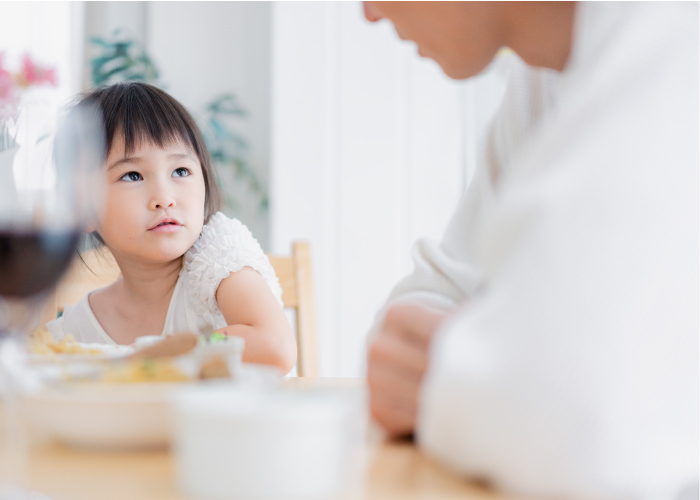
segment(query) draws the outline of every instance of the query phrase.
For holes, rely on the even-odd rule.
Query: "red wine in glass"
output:
[[[0,229],[0,297],[15,299],[23,299],[35,296],[50,289],[59,281],[75,255],[80,236],[77,232],[48,231],[32,232],[10,231]]]

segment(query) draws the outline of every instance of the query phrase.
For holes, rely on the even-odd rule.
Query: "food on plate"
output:
[[[228,333],[226,331],[222,332],[218,332],[214,331],[208,338],[209,343],[215,343],[222,342],[226,341],[228,337]]]
[[[230,334],[229,334],[227,330],[222,331],[224,332],[214,331],[207,335],[200,335],[200,338],[205,342],[211,344],[215,344],[228,342],[232,339],[239,338],[235,336]]]
[[[101,350],[86,348],[78,344],[72,334],[66,335],[63,340],[58,341],[54,339],[46,329],[38,328],[31,333],[28,344],[29,353],[51,356],[58,354],[102,354]]]
[[[183,371],[178,365],[177,358],[164,357],[142,358],[129,357],[125,362],[105,367],[97,381],[113,383],[169,382],[185,382],[200,379],[221,379],[232,378],[228,367],[228,363],[225,358],[219,355],[211,355],[199,361],[192,370]]]
[[[113,383],[165,382],[183,382],[193,380],[175,366],[171,360],[166,358],[152,358],[150,359],[131,359],[124,363],[109,367],[103,371],[99,381]]]
[[[65,381],[78,382],[134,383],[153,382],[186,382],[201,379],[214,379],[231,378],[232,371],[228,367],[232,354],[237,354],[239,363],[243,347],[240,342],[232,343],[234,338],[230,337],[214,346],[206,342],[202,345],[199,336],[191,333],[180,333],[167,336],[155,343],[135,352],[131,346],[108,346],[129,351],[118,356],[107,357],[93,356],[106,353],[99,346],[93,347],[89,344],[79,344],[70,334],[60,341],[54,340],[46,329],[37,330],[30,336],[28,349],[33,355],[55,357],[59,354],[89,354],[90,358],[69,358],[74,364],[62,364],[61,375]]]
[[[153,344],[143,348],[134,353],[131,357],[137,359],[167,357],[172,357],[186,354],[193,350],[197,345],[198,341],[198,336],[188,332],[183,332],[170,335],[164,337],[159,341]]]

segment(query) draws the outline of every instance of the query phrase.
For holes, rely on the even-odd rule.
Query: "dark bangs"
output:
[[[132,153],[137,147],[146,142],[162,148],[180,143],[189,147],[196,155],[201,165],[205,186],[205,224],[221,208],[222,196],[213,165],[202,135],[194,120],[184,107],[168,94],[153,86],[140,82],[122,82],[90,91],[82,96],[79,102],[98,106],[102,114],[105,131],[105,140],[107,155],[111,149],[115,136],[120,133],[124,136],[126,155]]]

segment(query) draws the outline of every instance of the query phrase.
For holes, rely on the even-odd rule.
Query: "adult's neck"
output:
[[[163,263],[153,263],[134,260],[122,256],[114,255],[122,273],[121,281],[118,287],[120,293],[126,299],[141,304],[154,304],[165,300],[169,300],[176,285],[182,265],[182,258]]]
[[[565,68],[571,52],[576,2],[510,2],[507,21],[508,25],[506,45],[513,49],[529,66],[549,68],[560,71]]]

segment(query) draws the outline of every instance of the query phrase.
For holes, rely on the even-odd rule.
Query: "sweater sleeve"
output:
[[[482,280],[482,274],[474,258],[474,246],[473,235],[477,232],[483,218],[488,211],[492,202],[492,188],[487,169],[482,167],[476,174],[453,216],[441,241],[420,238],[414,245],[412,251],[414,270],[394,287],[387,301],[387,305],[402,301],[416,301],[445,310],[452,308],[474,294]]]
[[[501,176],[507,175],[511,158],[537,126],[541,115],[552,105],[552,97],[557,77],[553,71],[529,68],[515,54],[504,54],[499,62],[500,67],[508,76],[508,83],[503,101],[491,125],[472,180],[454,212],[441,240],[419,239],[412,248],[413,272],[401,280],[391,292],[385,305],[378,313],[371,331],[375,331],[381,323],[387,307],[399,302],[411,301],[445,310],[452,309],[472,297],[483,283],[483,273],[476,254],[477,238],[488,218],[494,202],[494,190]]]

